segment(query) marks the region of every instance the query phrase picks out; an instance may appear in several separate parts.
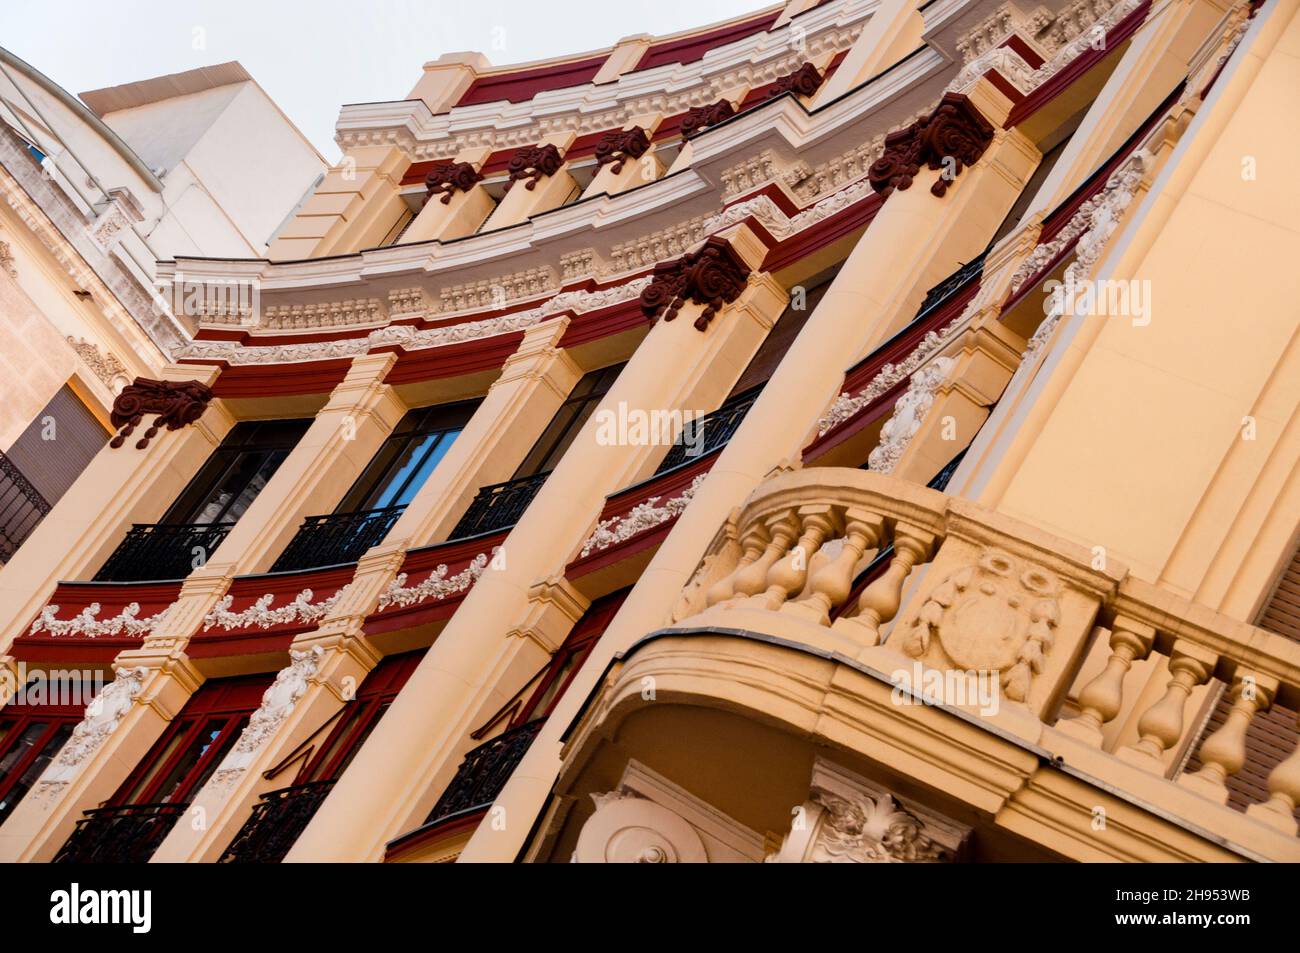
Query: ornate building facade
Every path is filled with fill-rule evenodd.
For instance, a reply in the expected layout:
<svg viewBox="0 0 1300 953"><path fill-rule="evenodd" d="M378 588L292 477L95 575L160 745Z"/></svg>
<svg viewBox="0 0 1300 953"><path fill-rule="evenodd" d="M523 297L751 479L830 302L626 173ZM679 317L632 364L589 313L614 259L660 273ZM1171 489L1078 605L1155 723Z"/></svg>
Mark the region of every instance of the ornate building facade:
<svg viewBox="0 0 1300 953"><path fill-rule="evenodd" d="M1300 704L1300 443L1293 246L1300 196L1286 167L1298 143L1291 102L1300 68L1299 0L929 0L793 0L720 25L540 63L494 69L478 54L433 60L404 100L344 106L336 132L343 154L261 254L177 255L155 266L160 282L257 290L247 307L201 293L199 314L165 364L126 385L112 404L113 436L0 572L0 647L13 696L29 673L74 668L108 676L93 703L59 712L59 740L24 782L0 759L0 859L32 861L891 862L1299 860ZM0 715L8 740L32 723L9 702Z"/></svg>

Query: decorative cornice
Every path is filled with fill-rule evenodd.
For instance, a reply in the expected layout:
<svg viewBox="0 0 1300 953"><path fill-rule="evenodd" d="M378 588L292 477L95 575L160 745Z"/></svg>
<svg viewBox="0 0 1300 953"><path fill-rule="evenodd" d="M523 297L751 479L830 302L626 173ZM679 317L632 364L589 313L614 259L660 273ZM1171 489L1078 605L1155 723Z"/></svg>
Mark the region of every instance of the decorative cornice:
<svg viewBox="0 0 1300 953"><path fill-rule="evenodd" d="M256 365L304 362L356 357L382 346L399 346L407 351L420 350L524 330L562 312L584 313L636 298L651 279L647 275L595 291L572 291L559 293L537 307L493 318L436 328L418 330L408 325L393 325L372 331L364 337L298 344L250 346L228 341L198 341L181 350L178 357L198 361L221 361L233 365Z"/></svg>
<svg viewBox="0 0 1300 953"><path fill-rule="evenodd" d="M705 472L696 476L692 482L678 494L665 501L663 505L657 506L660 496L652 496L639 503L626 513L600 521L581 549L580 556L585 557L594 552L609 548L642 532L676 517L684 511L707 476Z"/></svg>
<svg viewBox="0 0 1300 953"><path fill-rule="evenodd" d="M251 605L238 612L230 612L234 596L227 594L204 616L204 632L216 627L228 630L258 628L267 629L278 625L315 622L325 617L349 588L345 585L320 602L313 602L314 594L312 589L306 587L288 604L272 609L275 594L264 594Z"/></svg>
<svg viewBox="0 0 1300 953"><path fill-rule="evenodd" d="M444 205L449 204L455 191L468 192L485 177L469 162L445 162L434 166L427 175L425 181L426 193L425 204L436 195L441 195L440 202Z"/></svg>
<svg viewBox="0 0 1300 953"><path fill-rule="evenodd" d="M517 182L524 181L526 190L533 191L541 178L553 176L562 166L563 158L557 147L551 143L538 146L528 146L520 149L510 158L507 171L508 179L504 191L510 191Z"/></svg>
<svg viewBox="0 0 1300 953"><path fill-rule="evenodd" d="M295 329L324 329L381 324L388 319L389 314L382 301L376 298L351 299L335 302L278 306L270 306L265 309L263 324L266 328L278 330Z"/></svg>
<svg viewBox="0 0 1300 953"><path fill-rule="evenodd" d="M945 170L931 187L932 194L941 198L946 192L951 178L955 178L964 167L977 161L992 140L994 129L964 95L948 92L928 117L886 137L882 156L873 163L868 173L871 186L886 198L896 190L907 190L923 165L932 170Z"/></svg>
<svg viewBox="0 0 1300 953"><path fill-rule="evenodd" d="M126 386L114 401L109 419L119 433L109 442L112 448L120 448L147 414L157 414L153 423L135 444L138 449L145 449L161 427L174 431L193 423L201 417L213 395L212 389L197 380L179 382L154 380L138 376L133 383Z"/></svg>
<svg viewBox="0 0 1300 953"><path fill-rule="evenodd" d="M698 250L686 254L674 261L657 265L650 283L641 291L640 302L643 313L653 322L661 317L666 321L674 320L682 306L689 301L705 307L693 324L701 332L706 331L711 320L722 306L735 300L743 290L751 269L725 239L713 236Z"/></svg>
<svg viewBox="0 0 1300 953"><path fill-rule="evenodd" d="M615 176L621 173L628 159L638 159L648 151L651 144L645 130L639 126L635 126L630 129L622 130L611 130L603 134L595 149L595 157L598 168L610 163L612 172Z"/></svg>

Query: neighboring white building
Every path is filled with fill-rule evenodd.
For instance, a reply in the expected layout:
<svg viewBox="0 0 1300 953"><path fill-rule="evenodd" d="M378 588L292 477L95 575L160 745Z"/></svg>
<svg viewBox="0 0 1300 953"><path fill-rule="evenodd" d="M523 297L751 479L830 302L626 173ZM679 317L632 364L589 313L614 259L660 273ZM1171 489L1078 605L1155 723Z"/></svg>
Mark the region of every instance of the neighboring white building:
<svg viewBox="0 0 1300 953"><path fill-rule="evenodd" d="M108 434L108 415L115 393L135 376L153 377L194 329L156 293L156 262L178 256L256 258L264 256L272 236L327 169L324 159L239 63L233 62L88 92L76 98L33 67L0 48L0 451L0 562L23 537L45 503L53 503ZM48 423L52 418L77 439L50 441Z"/></svg>

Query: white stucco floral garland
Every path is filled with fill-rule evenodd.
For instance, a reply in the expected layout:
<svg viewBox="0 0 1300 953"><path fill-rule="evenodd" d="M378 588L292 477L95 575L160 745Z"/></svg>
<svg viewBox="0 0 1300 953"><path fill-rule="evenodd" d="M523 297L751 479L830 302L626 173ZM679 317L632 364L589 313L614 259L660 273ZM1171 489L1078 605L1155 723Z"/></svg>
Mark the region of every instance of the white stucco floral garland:
<svg viewBox="0 0 1300 953"><path fill-rule="evenodd" d="M968 320L974 303L939 331L929 331L911 352L898 364L886 363L863 389L853 394L846 391L840 393L825 415L820 418L818 424L818 436L822 436L830 430L856 415L892 388L900 381L912 374L950 341L957 332Z"/></svg>
<svg viewBox="0 0 1300 953"><path fill-rule="evenodd" d="M264 594L251 605L237 612L229 611L233 601L233 595L226 595L204 616L204 631L217 627L228 630L254 628L266 629L273 626L299 622L315 622L325 617L349 588L345 585L328 598L320 602L313 602L314 594L313 589L305 588L290 602L275 608L271 608L275 598L274 594Z"/></svg>
<svg viewBox="0 0 1300 953"><path fill-rule="evenodd" d="M660 505L656 505L662 497L654 495L639 503L626 514L616 515L599 522L593 532L585 542L580 555L584 558L593 552L606 549L642 532L676 517L683 512L708 474L704 473L696 476L689 486Z"/></svg>
<svg viewBox="0 0 1300 953"><path fill-rule="evenodd" d="M493 548L491 555L484 553L477 554L465 568L449 578L446 564L439 564L429 576L414 586L406 587L407 573L399 573L378 598L378 610L382 611L394 606L405 607L432 599L440 600L465 591L471 587L486 570L490 559L500 551L500 546Z"/></svg>
<svg viewBox="0 0 1300 953"><path fill-rule="evenodd" d="M140 605L135 602L128 604L115 616L105 619L98 618L102 608L100 602L93 602L72 618L64 620L56 619L60 607L55 604L46 605L32 624L29 631L34 634L44 631L55 637L80 636L90 639L123 635L145 637L156 627L167 610L163 610L149 617L139 619Z"/></svg>

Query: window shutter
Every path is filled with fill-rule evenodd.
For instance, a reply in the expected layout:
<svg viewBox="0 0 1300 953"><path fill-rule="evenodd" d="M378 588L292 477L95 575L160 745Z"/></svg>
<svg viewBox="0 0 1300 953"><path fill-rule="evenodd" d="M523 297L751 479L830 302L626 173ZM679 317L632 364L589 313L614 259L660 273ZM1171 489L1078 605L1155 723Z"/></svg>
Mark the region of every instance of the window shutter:
<svg viewBox="0 0 1300 953"><path fill-rule="evenodd" d="M6 452L9 458L51 505L58 501L107 441L110 435L69 387L65 384ZM43 439L48 431L53 439ZM47 420L53 425L47 430Z"/></svg>

